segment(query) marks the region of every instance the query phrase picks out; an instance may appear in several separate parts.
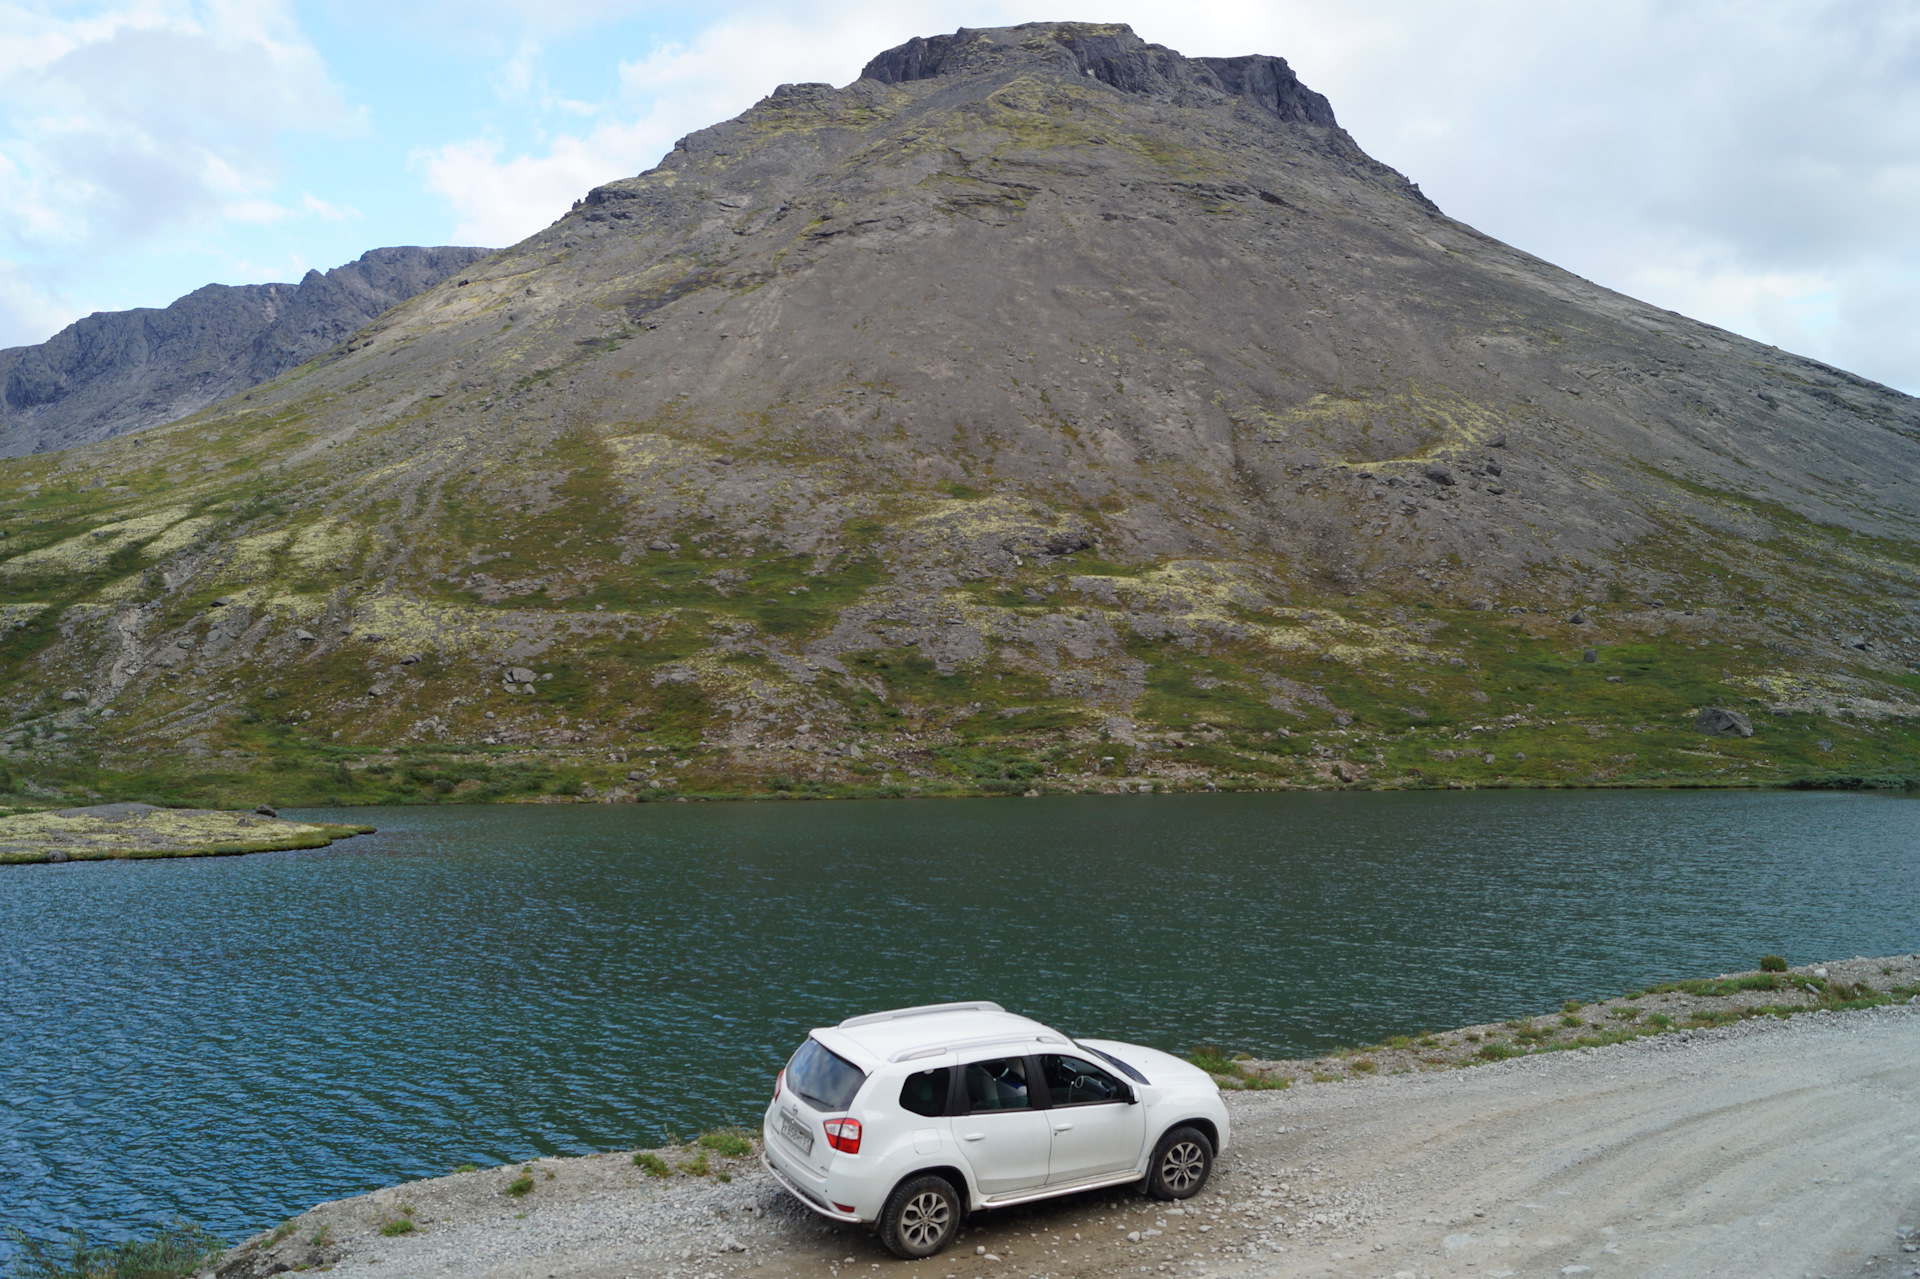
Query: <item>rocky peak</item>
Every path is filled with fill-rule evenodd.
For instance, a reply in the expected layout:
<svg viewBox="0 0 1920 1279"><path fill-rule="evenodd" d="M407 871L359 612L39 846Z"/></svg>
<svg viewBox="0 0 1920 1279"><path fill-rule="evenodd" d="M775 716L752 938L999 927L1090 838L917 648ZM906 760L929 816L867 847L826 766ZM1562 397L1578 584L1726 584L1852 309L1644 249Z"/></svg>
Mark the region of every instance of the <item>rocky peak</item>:
<svg viewBox="0 0 1920 1279"><path fill-rule="evenodd" d="M1126 24L1031 23L1013 27L959 30L951 35L920 37L875 56L862 71L862 78L893 84L982 71L1012 63L1029 62L1096 79L1119 90L1185 105L1208 105L1239 97L1289 123L1336 127L1336 119L1327 98L1303 85L1283 58L1263 54L1228 58L1190 58L1166 47L1144 41Z"/></svg>

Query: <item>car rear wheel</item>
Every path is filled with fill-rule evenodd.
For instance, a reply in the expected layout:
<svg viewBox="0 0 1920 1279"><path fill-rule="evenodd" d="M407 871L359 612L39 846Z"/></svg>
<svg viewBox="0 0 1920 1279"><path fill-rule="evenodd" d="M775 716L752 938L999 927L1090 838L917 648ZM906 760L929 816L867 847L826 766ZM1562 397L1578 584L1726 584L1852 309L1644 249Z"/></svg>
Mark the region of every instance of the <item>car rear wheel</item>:
<svg viewBox="0 0 1920 1279"><path fill-rule="evenodd" d="M1211 1142L1196 1127L1180 1126L1169 1130L1156 1146L1149 1167L1146 1190L1151 1197L1166 1200L1190 1198L1202 1188L1209 1177L1214 1153Z"/></svg>
<svg viewBox="0 0 1920 1279"><path fill-rule="evenodd" d="M961 1214L960 1201L951 1184L941 1176L928 1175L909 1179L896 1188L881 1214L879 1235L886 1248L906 1260L932 1256L946 1246L955 1235Z"/></svg>

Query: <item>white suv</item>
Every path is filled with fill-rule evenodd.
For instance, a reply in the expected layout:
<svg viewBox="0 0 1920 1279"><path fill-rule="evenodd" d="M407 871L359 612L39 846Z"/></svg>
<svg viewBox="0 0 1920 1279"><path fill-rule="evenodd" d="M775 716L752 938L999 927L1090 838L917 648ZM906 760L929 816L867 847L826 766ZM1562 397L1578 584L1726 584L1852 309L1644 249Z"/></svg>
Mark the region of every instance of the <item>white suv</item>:
<svg viewBox="0 0 1920 1279"><path fill-rule="evenodd" d="M814 1029L780 1074L763 1124L764 1160L770 1172L809 1208L833 1220L873 1225L888 1249L907 1259L933 1255L951 1240L965 1211L999 1207L1144 1179L1147 1193L1163 1199L1187 1198L1201 1189L1228 1137L1228 1116L1214 1080L1193 1065L1154 1049L1101 1040L1076 1040L991 1002L921 1006L851 1018L832 1028Z"/></svg>

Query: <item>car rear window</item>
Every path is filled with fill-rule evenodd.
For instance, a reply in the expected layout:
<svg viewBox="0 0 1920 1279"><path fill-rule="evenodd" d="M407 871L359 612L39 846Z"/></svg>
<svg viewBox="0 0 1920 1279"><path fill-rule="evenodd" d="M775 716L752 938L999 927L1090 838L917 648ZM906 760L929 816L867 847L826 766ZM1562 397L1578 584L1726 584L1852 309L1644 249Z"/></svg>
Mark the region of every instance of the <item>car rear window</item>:
<svg viewBox="0 0 1920 1279"><path fill-rule="evenodd" d="M786 1067L786 1083L793 1091L816 1109L827 1111L843 1111L848 1109L865 1079L863 1072L856 1066L831 1052L818 1042L809 1038L795 1054Z"/></svg>
<svg viewBox="0 0 1920 1279"><path fill-rule="evenodd" d="M903 1108L913 1113L928 1117L939 1117L946 1113L951 1077L951 1068L942 1067L909 1075L903 1085L899 1103Z"/></svg>

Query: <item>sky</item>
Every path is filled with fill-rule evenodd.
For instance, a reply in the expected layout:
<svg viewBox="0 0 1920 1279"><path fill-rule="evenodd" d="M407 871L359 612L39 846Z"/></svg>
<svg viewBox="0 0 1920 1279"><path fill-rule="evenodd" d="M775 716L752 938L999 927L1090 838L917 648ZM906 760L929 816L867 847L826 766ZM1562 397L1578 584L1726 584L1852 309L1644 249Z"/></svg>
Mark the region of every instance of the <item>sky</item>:
<svg viewBox="0 0 1920 1279"><path fill-rule="evenodd" d="M871 55L914 36L1049 18L1128 22L1144 37L1192 55L1281 54L1365 149L1413 179L1450 215L1606 286L1920 394L1920 7L1907 0L1452 0L1106 0L1086 9L995 0L842 0L832 5L714 0L699 6L624 0L0 0L0 347L40 341L89 311L162 305L202 284L289 281L391 244L508 244L549 224L592 186L650 168L682 135L739 113L783 81L851 82Z"/></svg>

